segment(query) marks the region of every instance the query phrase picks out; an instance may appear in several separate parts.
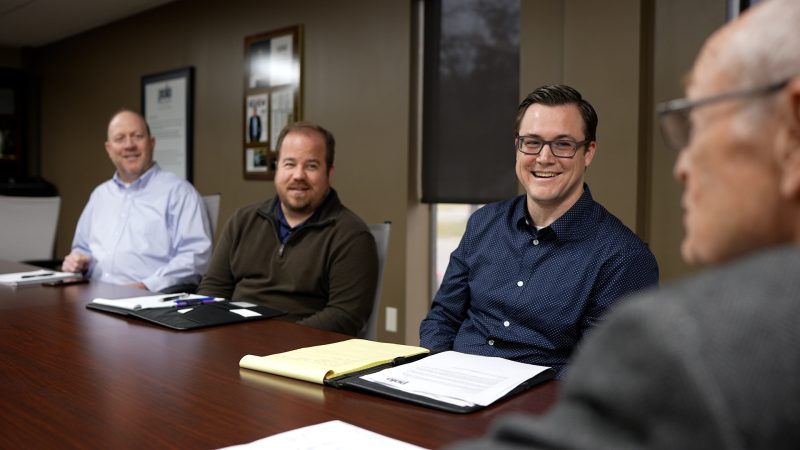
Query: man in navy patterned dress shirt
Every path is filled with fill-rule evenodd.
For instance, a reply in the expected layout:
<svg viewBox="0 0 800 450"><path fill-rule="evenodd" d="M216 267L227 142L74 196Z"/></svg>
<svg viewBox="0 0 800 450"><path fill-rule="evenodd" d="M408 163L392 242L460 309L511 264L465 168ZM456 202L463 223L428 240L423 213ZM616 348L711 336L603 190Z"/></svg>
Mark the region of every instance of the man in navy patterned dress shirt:
<svg viewBox="0 0 800 450"><path fill-rule="evenodd" d="M594 200L584 180L586 171L595 156L597 117L595 110L575 89L562 85L549 85L535 89L519 106L516 121L516 173L527 194L484 206L471 216L460 244L452 254L442 284L420 329L421 345L434 351L454 350L466 353L501 357L528 363L554 367L560 376L578 342L601 318L609 306L618 298L658 283L658 268L655 258L644 243L620 221Z"/></svg>

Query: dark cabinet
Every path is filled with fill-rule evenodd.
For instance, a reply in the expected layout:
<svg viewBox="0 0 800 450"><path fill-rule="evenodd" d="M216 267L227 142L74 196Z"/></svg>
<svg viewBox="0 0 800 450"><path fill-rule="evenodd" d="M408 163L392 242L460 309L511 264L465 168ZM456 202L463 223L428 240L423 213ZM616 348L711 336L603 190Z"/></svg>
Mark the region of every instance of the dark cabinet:
<svg viewBox="0 0 800 450"><path fill-rule="evenodd" d="M30 150L28 144L28 120L30 96L30 80L23 72L13 69L0 69L0 178L23 178L30 175L28 168Z"/></svg>

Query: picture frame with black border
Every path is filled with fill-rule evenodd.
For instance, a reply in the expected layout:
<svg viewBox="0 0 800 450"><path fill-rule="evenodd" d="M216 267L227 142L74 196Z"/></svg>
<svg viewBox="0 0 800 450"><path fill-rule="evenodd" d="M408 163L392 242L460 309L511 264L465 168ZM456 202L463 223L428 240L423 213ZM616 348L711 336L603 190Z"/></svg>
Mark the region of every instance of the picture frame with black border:
<svg viewBox="0 0 800 450"><path fill-rule="evenodd" d="M302 120L302 25L296 25L245 37L245 61L242 132L243 146L243 178L251 180L273 180L276 163L275 159L277 138L281 130L290 123Z"/></svg>
<svg viewBox="0 0 800 450"><path fill-rule="evenodd" d="M190 182L193 182L193 107L194 85L194 67L183 68L142 76L141 81L141 111L150 128L151 135L156 139L154 158L162 169L174 173Z"/></svg>

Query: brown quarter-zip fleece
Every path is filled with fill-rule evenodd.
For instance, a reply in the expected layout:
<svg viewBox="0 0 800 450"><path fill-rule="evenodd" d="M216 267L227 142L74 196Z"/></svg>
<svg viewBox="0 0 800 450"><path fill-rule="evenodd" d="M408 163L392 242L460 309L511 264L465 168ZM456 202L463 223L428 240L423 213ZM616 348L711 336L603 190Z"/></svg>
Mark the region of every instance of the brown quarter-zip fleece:
<svg viewBox="0 0 800 450"><path fill-rule="evenodd" d="M251 301L288 312L282 319L321 329L356 335L366 322L372 310L378 275L378 259L375 241L366 224L340 202L337 194L332 188L331 195L309 221L291 234L284 244L280 243L278 232L279 223L273 209L278 198L240 208L228 221L214 251L209 268L200 285L198 292L237 301Z"/></svg>

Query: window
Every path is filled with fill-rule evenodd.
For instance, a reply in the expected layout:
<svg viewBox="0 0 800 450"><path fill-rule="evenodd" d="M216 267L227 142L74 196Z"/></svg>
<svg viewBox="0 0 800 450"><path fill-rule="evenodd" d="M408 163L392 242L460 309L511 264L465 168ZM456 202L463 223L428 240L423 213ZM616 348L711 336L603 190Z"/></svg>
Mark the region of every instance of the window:
<svg viewBox="0 0 800 450"><path fill-rule="evenodd" d="M440 285L449 262L450 255L457 247L464 233L469 216L482 206L470 204L450 204L440 203L432 206L432 220L434 224L434 244L432 248L434 263L433 297Z"/></svg>

